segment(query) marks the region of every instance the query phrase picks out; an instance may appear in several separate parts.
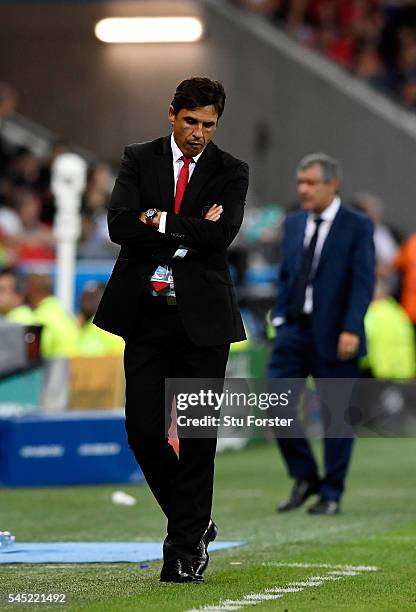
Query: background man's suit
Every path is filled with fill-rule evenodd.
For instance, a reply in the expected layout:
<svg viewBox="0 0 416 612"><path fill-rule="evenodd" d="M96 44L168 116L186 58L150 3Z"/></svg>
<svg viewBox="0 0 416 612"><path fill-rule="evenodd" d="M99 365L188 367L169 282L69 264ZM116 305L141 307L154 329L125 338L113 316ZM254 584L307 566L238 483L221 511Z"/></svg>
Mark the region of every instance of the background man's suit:
<svg viewBox="0 0 416 612"><path fill-rule="evenodd" d="M126 341L125 358L126 390L126 426L129 443L157 500L168 518L168 542L173 555L192 558L194 550L210 520L216 439L180 439L180 461L167 441L164 422L164 380L169 377L198 378L220 378L224 376L230 343L244 339L245 335L228 268L226 251L241 226L248 183L248 168L246 164L224 152L211 142L205 148L193 172L183 198L179 215L174 214L174 182L170 137L126 147L112 196L108 216L110 238L122 248L94 320L95 325L124 337ZM151 297L149 278L158 265L170 265L173 273L177 306L168 305L165 297ZM139 212L151 208L167 211L165 234L139 221ZM223 212L218 223L203 219L205 212L214 203L222 204ZM189 249L183 259L172 257L180 245Z"/></svg>
<svg viewBox="0 0 416 612"><path fill-rule="evenodd" d="M341 205L333 220L322 248L312 281L313 299L313 311L293 322L288 314L290 299L300 271L308 213L301 211L288 216L285 222L282 249L282 258L278 281L278 295L272 314L272 319L282 318L285 322L277 328L277 335L269 368L269 376L273 378L305 378L311 374L316 378L354 378L358 376L357 358L366 353L363 319L372 297L374 282L374 263L373 228L370 219ZM352 448L352 439L329 438L324 441L325 476L319 491L322 499L339 500L344 488L344 482ZM315 480L319 471L307 440L300 438L277 439L288 468L290 475L297 480ZM360 339L359 350L352 360L341 361L337 356L337 347L340 334L345 331L357 334ZM330 406L333 411L337 406Z"/></svg>

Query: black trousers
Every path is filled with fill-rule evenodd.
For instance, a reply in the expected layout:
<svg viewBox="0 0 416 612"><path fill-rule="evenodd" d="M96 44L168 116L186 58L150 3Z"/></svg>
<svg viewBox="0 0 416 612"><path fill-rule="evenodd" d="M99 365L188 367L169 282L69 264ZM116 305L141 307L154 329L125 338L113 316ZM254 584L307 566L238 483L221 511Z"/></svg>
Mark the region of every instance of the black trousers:
<svg viewBox="0 0 416 612"><path fill-rule="evenodd" d="M146 296L134 331L127 339L124 356L126 384L126 428L129 444L150 488L168 520L168 534L165 542L170 556L184 556L192 559L195 548L208 525L211 514L216 438L198 439L180 438L179 460L168 441L165 431L165 378L224 378L230 345L203 347L195 346L189 339L179 316L176 305L168 305L165 298Z"/></svg>
<svg viewBox="0 0 416 612"><path fill-rule="evenodd" d="M348 392L351 386L349 381L359 378L359 371L356 359L344 361L325 362L318 354L311 325L298 323L286 323L278 328L268 372L270 378L292 379L293 395L292 407L297 403L293 400L303 391L305 379L310 375L314 377L319 392L331 396L329 402L331 410L342 412L348 403ZM345 488L345 481L351 457L354 439L351 434L346 437L325 437L323 441L324 445L324 475L319 493L322 498L339 500ZM286 463L290 476L296 479L311 479L317 477L318 467L302 427L297 425L297 437L287 438L275 438ZM319 379L336 379L336 385L320 385ZM345 432L350 429L346 425Z"/></svg>

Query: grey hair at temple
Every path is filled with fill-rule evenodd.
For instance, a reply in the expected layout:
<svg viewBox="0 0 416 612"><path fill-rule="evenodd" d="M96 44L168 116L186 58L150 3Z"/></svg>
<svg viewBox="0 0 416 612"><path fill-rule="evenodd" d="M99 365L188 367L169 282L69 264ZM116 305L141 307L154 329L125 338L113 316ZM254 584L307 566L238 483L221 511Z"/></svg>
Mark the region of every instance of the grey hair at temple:
<svg viewBox="0 0 416 612"><path fill-rule="evenodd" d="M335 179L339 182L341 182L342 176L342 172L338 161L334 158L324 153L318 153L320 152L310 154L301 159L297 167L297 172L305 170L312 166L319 165L321 170L321 175L323 182L327 183Z"/></svg>

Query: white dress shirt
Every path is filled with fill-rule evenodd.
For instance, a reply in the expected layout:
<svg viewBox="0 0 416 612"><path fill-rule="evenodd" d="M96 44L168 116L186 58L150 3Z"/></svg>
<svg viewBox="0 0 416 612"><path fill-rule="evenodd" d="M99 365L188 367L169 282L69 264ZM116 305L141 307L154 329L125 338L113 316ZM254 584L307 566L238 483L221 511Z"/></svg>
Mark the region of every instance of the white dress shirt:
<svg viewBox="0 0 416 612"><path fill-rule="evenodd" d="M324 244L336 215L341 205L340 197L336 196L328 207L320 214L309 212L305 228L303 245L306 249L313 236L316 226L314 220L318 217L322 219L320 226L312 264L312 273L317 269ZM306 288L303 310L304 313L309 314L313 312L313 288L311 283ZM273 325L277 327L285 322L284 317L275 317L272 321Z"/></svg>
<svg viewBox="0 0 416 612"><path fill-rule="evenodd" d="M177 145L172 132L171 139L171 146L173 162L174 184L174 197L176 194L176 186L180 171L183 165L183 159L182 161L183 154ZM203 150L201 153L193 157L190 165L189 166L189 172L188 183L191 178L197 163L202 154ZM167 214L164 210L161 214L158 231L165 234L166 222L166 216ZM175 252L175 256L177 256Z"/></svg>
<svg viewBox="0 0 416 612"><path fill-rule="evenodd" d="M173 165L174 183L174 197L176 194L176 187L180 171L184 163L182 159L183 154L176 142L172 132L171 139L172 161ZM174 285L171 268L167 266L159 266L154 272L151 280L160 280L163 278L169 281L171 286L169 291L165 292L164 296L175 297ZM161 213L158 230L161 234L166 232L166 220L167 214L165 210ZM201 156L203 151L201 153L193 157L190 165L189 166L189 172L188 183L191 178L197 163ZM182 258L186 256L188 249L180 246L174 253L173 257ZM156 291L152 293L156 295Z"/></svg>

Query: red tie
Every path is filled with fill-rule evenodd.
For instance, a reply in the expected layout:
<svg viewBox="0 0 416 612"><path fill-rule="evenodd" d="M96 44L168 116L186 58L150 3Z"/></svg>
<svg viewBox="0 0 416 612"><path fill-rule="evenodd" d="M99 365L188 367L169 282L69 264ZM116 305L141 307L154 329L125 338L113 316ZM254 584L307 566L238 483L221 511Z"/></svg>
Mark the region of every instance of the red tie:
<svg viewBox="0 0 416 612"><path fill-rule="evenodd" d="M193 158L185 158L183 155L180 159L184 162L179 174L176 187L175 200L175 214L179 213L181 207L183 196L185 192L189 179L189 167L191 162L193 162ZM170 287L169 283L165 282L151 281L154 290L158 293L162 293L168 290Z"/></svg>
<svg viewBox="0 0 416 612"><path fill-rule="evenodd" d="M189 179L189 167L191 162L193 162L193 158L187 158L182 155L181 160L183 161L183 165L179 173L176 187L175 202L175 214L179 213L181 207L182 201Z"/></svg>

